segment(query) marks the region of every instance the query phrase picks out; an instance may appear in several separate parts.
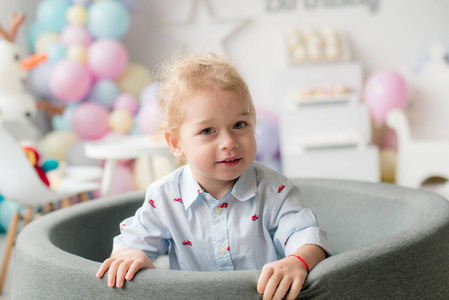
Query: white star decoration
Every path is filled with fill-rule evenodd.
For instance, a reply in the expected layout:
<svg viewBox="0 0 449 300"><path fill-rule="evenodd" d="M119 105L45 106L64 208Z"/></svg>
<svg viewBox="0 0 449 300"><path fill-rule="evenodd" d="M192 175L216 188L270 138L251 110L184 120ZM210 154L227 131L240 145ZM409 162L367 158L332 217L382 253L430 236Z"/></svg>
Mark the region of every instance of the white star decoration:
<svg viewBox="0 0 449 300"><path fill-rule="evenodd" d="M217 18L213 10L209 0L194 0L191 12L189 17L186 21L177 23L160 23L160 29L177 42L180 48L186 48L195 53L213 52L221 55L228 53L226 46L227 41L240 29L246 24L248 20L237 20L233 19L225 20Z"/></svg>

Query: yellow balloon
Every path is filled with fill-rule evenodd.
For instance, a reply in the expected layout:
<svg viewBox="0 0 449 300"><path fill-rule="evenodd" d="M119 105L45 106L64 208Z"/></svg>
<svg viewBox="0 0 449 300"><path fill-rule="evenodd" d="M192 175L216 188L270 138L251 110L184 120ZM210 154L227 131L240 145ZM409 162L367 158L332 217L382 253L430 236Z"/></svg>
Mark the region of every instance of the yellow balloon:
<svg viewBox="0 0 449 300"><path fill-rule="evenodd" d="M381 176L381 180L384 182L394 183L395 181L395 177L397 158L397 151L394 149L385 148L380 150L380 162Z"/></svg>
<svg viewBox="0 0 449 300"><path fill-rule="evenodd" d="M88 13L86 9L83 5L72 5L67 11L66 16L67 20L70 24L77 25L84 25L87 23L88 17Z"/></svg>
<svg viewBox="0 0 449 300"><path fill-rule="evenodd" d="M111 129L122 133L127 133L132 129L133 125L133 117L129 111L124 109L114 109L109 115L108 120L108 124Z"/></svg>
<svg viewBox="0 0 449 300"><path fill-rule="evenodd" d="M58 33L52 32L47 32L40 35L35 42L34 47L36 53L43 53L47 52L48 48L53 45L59 43L60 39L60 37Z"/></svg>
<svg viewBox="0 0 449 300"><path fill-rule="evenodd" d="M41 141L41 147L44 154L46 158L51 158L55 159L59 161L66 161L68 152L71 147L79 140L78 136L74 132L66 131L51 131L44 136Z"/></svg>
<svg viewBox="0 0 449 300"><path fill-rule="evenodd" d="M68 47L66 55L68 59L84 63L87 61L87 52L86 48L82 45L78 45L80 44L76 45L73 45Z"/></svg>
<svg viewBox="0 0 449 300"><path fill-rule="evenodd" d="M154 155L150 157L140 157L135 160L134 167L134 176L136 183L137 188L140 190L145 190L151 182L159 179L173 171L174 171L173 165L170 160L175 159L164 155ZM151 158L152 170L154 170L154 174L151 174L151 171L149 167L150 163L149 161Z"/></svg>
<svg viewBox="0 0 449 300"><path fill-rule="evenodd" d="M150 71L144 65L134 63L130 63L125 70L121 75L116 81L120 89L124 93L129 93L133 94L137 98L139 98L140 94L144 87L145 87L152 81L152 77Z"/></svg>

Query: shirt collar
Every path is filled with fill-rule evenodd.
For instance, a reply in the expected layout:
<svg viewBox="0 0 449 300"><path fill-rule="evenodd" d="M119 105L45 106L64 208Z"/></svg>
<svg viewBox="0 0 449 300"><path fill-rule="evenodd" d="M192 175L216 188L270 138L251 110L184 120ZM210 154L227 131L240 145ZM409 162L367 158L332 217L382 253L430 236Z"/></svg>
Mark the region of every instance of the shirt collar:
<svg viewBox="0 0 449 300"><path fill-rule="evenodd" d="M180 192L184 206L186 210L199 198L203 190L196 180L193 176L189 163L184 168L179 177L179 184ZM256 195L257 191L257 176L256 171L254 165L251 165L238 179L232 188L231 193L237 200L241 201L245 201L250 199Z"/></svg>

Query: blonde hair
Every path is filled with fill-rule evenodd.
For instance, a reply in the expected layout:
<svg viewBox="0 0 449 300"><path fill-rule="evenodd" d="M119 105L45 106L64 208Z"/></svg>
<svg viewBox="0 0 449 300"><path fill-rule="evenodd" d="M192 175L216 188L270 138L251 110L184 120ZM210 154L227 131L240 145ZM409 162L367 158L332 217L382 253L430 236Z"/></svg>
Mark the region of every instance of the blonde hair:
<svg viewBox="0 0 449 300"><path fill-rule="evenodd" d="M250 106L250 114L254 123L256 118L254 105L247 85L235 68L229 61L224 58L211 53L198 55L182 53L176 55L166 64L162 66L157 77L160 82L160 86L158 94L158 102L164 119L160 125L160 130L174 130L178 128L182 118L183 105L190 96L195 93L211 89L215 89L227 91L234 91L240 94L243 98L247 100Z"/></svg>

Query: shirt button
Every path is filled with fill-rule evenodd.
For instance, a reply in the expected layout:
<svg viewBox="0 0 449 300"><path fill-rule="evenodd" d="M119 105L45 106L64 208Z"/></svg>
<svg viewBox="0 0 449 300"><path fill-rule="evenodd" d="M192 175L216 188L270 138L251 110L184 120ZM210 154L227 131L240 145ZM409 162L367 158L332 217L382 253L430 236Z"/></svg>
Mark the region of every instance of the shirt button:
<svg viewBox="0 0 449 300"><path fill-rule="evenodd" d="M205 198L205 199L209 201L213 199L212 198L210 195L206 195Z"/></svg>
<svg viewBox="0 0 449 300"><path fill-rule="evenodd" d="M216 213L216 214L221 215L223 211L223 209L219 207L215 209Z"/></svg>
<svg viewBox="0 0 449 300"><path fill-rule="evenodd" d="M224 248L220 248L219 251L220 254L224 254L228 251Z"/></svg>

